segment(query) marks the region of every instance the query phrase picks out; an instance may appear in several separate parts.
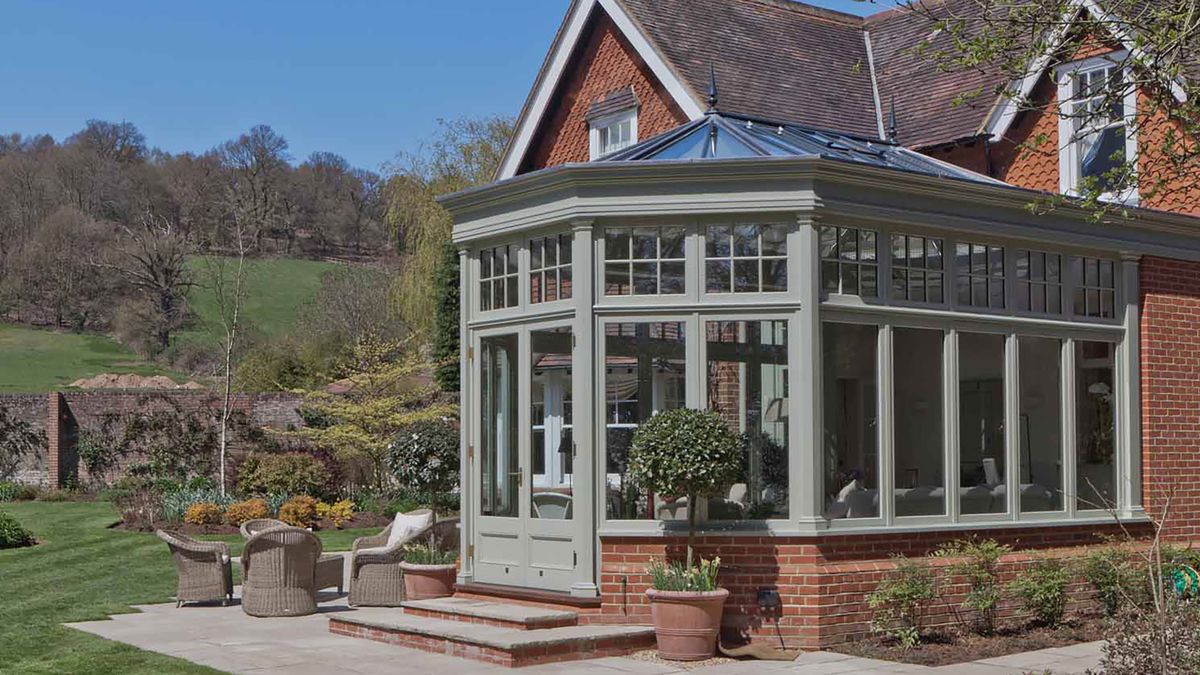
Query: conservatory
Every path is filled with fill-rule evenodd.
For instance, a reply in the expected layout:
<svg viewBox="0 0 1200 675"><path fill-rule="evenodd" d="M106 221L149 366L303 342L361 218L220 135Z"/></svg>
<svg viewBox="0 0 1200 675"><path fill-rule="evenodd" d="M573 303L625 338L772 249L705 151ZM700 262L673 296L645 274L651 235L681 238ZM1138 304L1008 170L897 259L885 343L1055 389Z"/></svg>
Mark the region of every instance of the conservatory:
<svg viewBox="0 0 1200 675"><path fill-rule="evenodd" d="M625 479L625 454L637 426L659 411L683 406L715 410L744 439L745 459L740 479L698 507L706 532L812 540L835 535L1058 525L1141 518L1138 356L1138 257L1169 252L1183 235L1136 224L1098 224L1070 205L1039 213L1028 206L1040 196L887 143L723 114L710 115L590 163L544 169L445 198L460 252L462 313L463 549L459 584L516 586L595 597L602 580L601 542L672 533L686 513L686 502L649 494Z"/></svg>

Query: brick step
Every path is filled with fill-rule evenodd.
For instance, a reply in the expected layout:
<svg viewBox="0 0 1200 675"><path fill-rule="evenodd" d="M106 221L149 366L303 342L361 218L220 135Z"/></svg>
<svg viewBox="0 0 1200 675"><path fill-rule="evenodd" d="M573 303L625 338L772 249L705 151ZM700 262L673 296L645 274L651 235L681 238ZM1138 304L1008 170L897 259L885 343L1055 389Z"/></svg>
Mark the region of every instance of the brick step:
<svg viewBox="0 0 1200 675"><path fill-rule="evenodd" d="M363 608L329 618L329 631L335 634L371 640L424 651L443 654L510 667L624 655L652 647L656 644L652 626L570 626L529 630L416 616L395 609L377 608Z"/></svg>
<svg viewBox="0 0 1200 675"><path fill-rule="evenodd" d="M436 599L407 601L401 604L406 615L525 630L540 630L577 625L579 616L576 612L458 597L449 597Z"/></svg>

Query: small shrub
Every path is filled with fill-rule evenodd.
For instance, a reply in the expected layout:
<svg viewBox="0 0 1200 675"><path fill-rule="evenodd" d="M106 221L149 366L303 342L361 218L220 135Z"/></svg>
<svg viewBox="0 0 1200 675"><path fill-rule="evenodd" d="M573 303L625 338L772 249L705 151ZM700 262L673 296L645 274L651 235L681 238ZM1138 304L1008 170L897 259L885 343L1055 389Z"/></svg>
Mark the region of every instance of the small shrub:
<svg viewBox="0 0 1200 675"><path fill-rule="evenodd" d="M188 508L194 504L201 503L212 503L224 507L232 502L232 498L220 494L219 490L212 488L191 489L185 488L162 494L161 501L162 508L161 513L162 519L168 522L178 522L182 520Z"/></svg>
<svg viewBox="0 0 1200 675"><path fill-rule="evenodd" d="M439 546L435 537L431 537L427 542L407 546L404 558L405 562L422 565L445 565L454 564L458 558L458 551L454 549L444 549Z"/></svg>
<svg viewBox="0 0 1200 675"><path fill-rule="evenodd" d="M267 502L259 497L231 504L225 509L225 522L231 526L238 527L248 520L268 518L271 514Z"/></svg>
<svg viewBox="0 0 1200 675"><path fill-rule="evenodd" d="M70 491L61 489L55 489L42 492L37 496L37 501L55 503L72 501L73 497Z"/></svg>
<svg viewBox="0 0 1200 675"><path fill-rule="evenodd" d="M1120 611L1112 629L1106 632L1106 641L1103 647L1100 672L1110 675L1141 675L1149 673L1161 673L1173 675L1194 674L1200 672L1200 602L1179 600L1169 593L1163 597L1160 609L1153 611L1145 611L1128 605Z"/></svg>
<svg viewBox="0 0 1200 675"><path fill-rule="evenodd" d="M945 544L934 553L936 557L959 558L949 569L949 574L966 576L969 587L963 606L976 611L975 628L978 633L986 635L995 631L999 601L1003 598L997 566L1000 558L1011 551L1011 547L1000 544L993 539L979 540L974 537Z"/></svg>
<svg viewBox="0 0 1200 675"><path fill-rule="evenodd" d="M16 548L30 546L36 543L32 534L26 529L12 516L0 511L0 549Z"/></svg>
<svg viewBox="0 0 1200 675"><path fill-rule="evenodd" d="M1065 612L1067 600L1066 588L1071 576L1071 568L1059 560L1043 559L1035 562L1032 567L1018 574L1009 587L1015 596L1020 599L1024 609L1032 614L1037 621L1046 626L1057 627L1062 621Z"/></svg>
<svg viewBox="0 0 1200 675"><path fill-rule="evenodd" d="M388 463L394 475L401 485L412 487L428 495L431 509L436 519L439 496L450 493L459 485L459 429L448 419L428 419L411 423L401 428L388 448Z"/></svg>
<svg viewBox="0 0 1200 675"><path fill-rule="evenodd" d="M912 559L901 556L893 556L896 567L886 574L874 591L868 597L868 606L873 610L872 630L892 637L906 650L918 646L925 626L925 618L930 605L936 597L936 583L933 571L926 561Z"/></svg>
<svg viewBox="0 0 1200 675"><path fill-rule="evenodd" d="M306 495L289 498L279 509L278 516L279 520L296 527L310 528L315 525L317 518L317 499Z"/></svg>
<svg viewBox="0 0 1200 675"><path fill-rule="evenodd" d="M36 499L38 495L38 491L35 486L11 482L0 482L0 502L30 501Z"/></svg>
<svg viewBox="0 0 1200 675"><path fill-rule="evenodd" d="M237 484L239 492L249 495L265 495L275 493L316 495L321 496L332 493L333 471L322 459L312 454L301 452L267 453L252 452L245 458L238 469Z"/></svg>
<svg viewBox="0 0 1200 675"><path fill-rule="evenodd" d="M212 525L219 524L222 520L224 514L222 507L217 504L209 502L201 502L190 505L186 510L183 517L184 522L195 525Z"/></svg>
<svg viewBox="0 0 1200 675"><path fill-rule="evenodd" d="M651 585L655 590L670 591L692 591L699 592L716 590L720 563L720 557L709 560L701 559L697 565L691 566L679 561L668 563L662 560L654 559L647 570L651 577Z"/></svg>
<svg viewBox="0 0 1200 675"><path fill-rule="evenodd" d="M273 517L277 516L283 504L289 500L292 496L285 493L272 493L262 496L268 507L268 517Z"/></svg>
<svg viewBox="0 0 1200 675"><path fill-rule="evenodd" d="M121 513L123 522L127 528L143 531L152 531L163 513L162 500L162 495L150 488L128 488L122 490L119 494L114 496L112 502Z"/></svg>
<svg viewBox="0 0 1200 675"><path fill-rule="evenodd" d="M1116 546L1109 546L1090 552L1082 561L1081 568L1084 578L1095 590L1106 615L1112 617L1118 613L1133 589L1134 568L1127 552Z"/></svg>
<svg viewBox="0 0 1200 675"><path fill-rule="evenodd" d="M336 529L342 529L345 524L354 518L355 512L355 504L352 500L344 499L331 504L320 502L316 506L318 518L330 521Z"/></svg>

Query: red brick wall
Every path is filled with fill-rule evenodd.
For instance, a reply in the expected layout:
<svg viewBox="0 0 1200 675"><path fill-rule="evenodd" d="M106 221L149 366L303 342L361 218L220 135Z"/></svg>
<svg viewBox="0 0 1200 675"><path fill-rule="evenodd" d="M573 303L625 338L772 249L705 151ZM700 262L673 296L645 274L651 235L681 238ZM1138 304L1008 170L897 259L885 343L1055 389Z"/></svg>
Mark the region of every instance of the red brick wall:
<svg viewBox="0 0 1200 675"><path fill-rule="evenodd" d="M889 554L923 555L943 543L966 535L961 532L902 533L833 535L816 538L760 536L704 536L699 539L698 553L706 558L721 557L720 584L732 592L725 606L725 632L755 640L776 641L781 633L789 647L815 649L869 634L871 614L865 599L892 566ZM602 616L648 620L650 608L644 593L650 582L646 569L651 559L682 559L683 537L642 536L638 537L601 537L601 582ZM1006 582L1038 555L1079 556L1105 534L1117 534L1115 526L1026 527L989 531L983 534L1018 549L1002 560L1002 577ZM941 575L944 606L936 608L930 625L951 624L964 618L957 610L966 589L962 579ZM757 591L765 586L777 589L783 602L777 629L774 616L764 616L757 603ZM1078 580L1071 589L1075 609L1093 603L1091 589ZM1016 616L1020 612L1012 601L1006 601L1000 616Z"/></svg>
<svg viewBox="0 0 1200 675"><path fill-rule="evenodd" d="M1141 339L1140 350L1143 448L1142 453L1144 502L1151 515L1159 515L1167 499L1171 496L1171 513L1167 525L1167 534L1176 540L1200 536L1200 263L1150 257L1145 257L1140 263Z"/></svg>
<svg viewBox="0 0 1200 675"><path fill-rule="evenodd" d="M585 117L591 104L610 93L632 86L640 102L638 118L639 139L645 139L671 129L686 122L687 118L604 12L597 9L562 80L532 145L521 165L520 173L571 162L584 162L589 160L589 129Z"/></svg>

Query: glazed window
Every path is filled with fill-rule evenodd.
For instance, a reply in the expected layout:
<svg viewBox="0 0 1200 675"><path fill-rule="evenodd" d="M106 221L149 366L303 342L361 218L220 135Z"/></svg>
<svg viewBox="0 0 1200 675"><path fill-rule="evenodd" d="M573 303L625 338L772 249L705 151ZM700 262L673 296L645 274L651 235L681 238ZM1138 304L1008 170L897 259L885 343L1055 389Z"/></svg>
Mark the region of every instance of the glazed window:
<svg viewBox="0 0 1200 675"><path fill-rule="evenodd" d="M710 293L742 293L787 292L787 270L786 249L787 227L781 224L739 224L735 225L710 225L706 232L706 290Z"/></svg>
<svg viewBox="0 0 1200 675"><path fill-rule="evenodd" d="M655 295L683 294L685 290L685 258L684 248L686 233L684 227L640 227L636 228L611 228L605 230L605 277L604 292L606 296Z"/></svg>
<svg viewBox="0 0 1200 675"><path fill-rule="evenodd" d="M1062 274L1061 265L1062 257L1058 254L1024 250L1017 250L1016 254L1016 302L1018 310L1039 313L1058 314L1062 312Z"/></svg>
<svg viewBox="0 0 1200 675"><path fill-rule="evenodd" d="M485 249L480 254L480 309L484 311L514 307L519 304L518 292L518 245L506 245Z"/></svg>
<svg viewBox="0 0 1200 675"><path fill-rule="evenodd" d="M1074 313L1079 316L1099 318L1115 318L1115 263L1111 260L1083 257L1076 257L1071 260L1074 289Z"/></svg>
<svg viewBox="0 0 1200 675"><path fill-rule="evenodd" d="M892 258L892 270L891 297L895 299L940 304L944 302L944 284L943 257L944 243L942 239L900 234L893 234L891 238Z"/></svg>
<svg viewBox="0 0 1200 675"><path fill-rule="evenodd" d="M594 120L590 124L590 157L594 159L622 150L636 143L638 138L637 123L637 109L630 109L608 116Z"/></svg>
<svg viewBox="0 0 1200 675"><path fill-rule="evenodd" d="M956 246L956 283L957 303L961 306L1000 309L1005 308L1005 253L1003 247L976 243L958 242Z"/></svg>
<svg viewBox="0 0 1200 675"><path fill-rule="evenodd" d="M1104 200L1125 201L1136 195L1126 176L1126 167L1135 158L1136 145L1128 127L1135 113L1135 97L1129 93L1121 62L1125 57L1121 52L1066 66L1060 78L1060 100L1069 102L1064 106L1061 136L1067 139L1062 166L1063 179L1061 189L1068 194L1098 191Z"/></svg>
<svg viewBox="0 0 1200 675"><path fill-rule="evenodd" d="M878 285L877 232L870 230L831 226L822 227L820 238L820 247L822 287L825 293L855 295L874 298L878 296Z"/></svg>
<svg viewBox="0 0 1200 675"><path fill-rule="evenodd" d="M530 241L530 302L534 304L568 299L572 298L571 236L566 234L534 239Z"/></svg>

